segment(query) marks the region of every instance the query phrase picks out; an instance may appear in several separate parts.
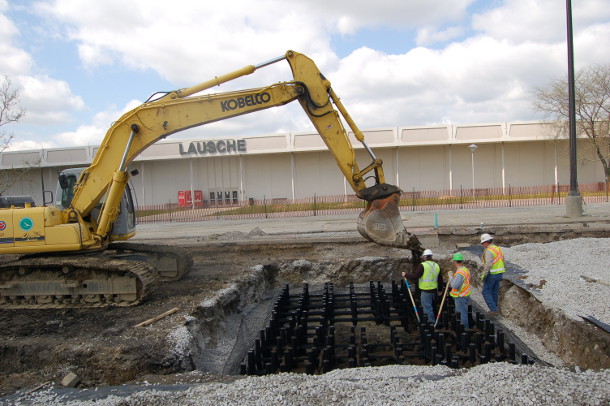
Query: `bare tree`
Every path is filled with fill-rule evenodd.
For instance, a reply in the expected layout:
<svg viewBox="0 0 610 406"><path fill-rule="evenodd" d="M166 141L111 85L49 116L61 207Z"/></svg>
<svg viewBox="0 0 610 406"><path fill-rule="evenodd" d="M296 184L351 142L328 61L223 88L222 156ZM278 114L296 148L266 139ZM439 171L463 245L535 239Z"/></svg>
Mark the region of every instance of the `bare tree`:
<svg viewBox="0 0 610 406"><path fill-rule="evenodd" d="M5 75L0 84L0 153L6 150L14 137L13 133L5 132L3 126L12 123L18 122L25 114L25 110L19 106L19 92L12 88L12 82L9 77ZM2 179L0 179L0 196L13 184L22 177L29 168L30 164L26 170L12 170L2 171Z"/></svg>
<svg viewBox="0 0 610 406"><path fill-rule="evenodd" d="M12 83L9 77L5 75L0 84L0 128L7 124L18 122L25 114L25 110L19 106L19 91L12 89ZM8 133L0 129L0 152L3 152L9 145L14 136L12 133Z"/></svg>
<svg viewBox="0 0 610 406"><path fill-rule="evenodd" d="M584 135L589 139L594 152L603 166L606 182L610 182L610 65L594 65L579 70L575 76L575 114L577 135ZM568 91L568 80L554 80L547 88L537 88L534 92L535 99L533 104L535 109L546 113L548 119L552 120L555 125L557 137L568 137L569 106Z"/></svg>

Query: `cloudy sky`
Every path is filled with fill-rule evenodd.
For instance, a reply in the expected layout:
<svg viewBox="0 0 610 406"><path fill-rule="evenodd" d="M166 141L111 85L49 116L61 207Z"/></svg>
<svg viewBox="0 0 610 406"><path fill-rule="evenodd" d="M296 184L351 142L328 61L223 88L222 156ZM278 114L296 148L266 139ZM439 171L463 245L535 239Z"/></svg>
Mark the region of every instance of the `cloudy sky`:
<svg viewBox="0 0 610 406"><path fill-rule="evenodd" d="M531 90L546 86L553 79L566 77L566 1L559 0L235 0L223 2L207 0L0 0L0 75L7 75L19 91L26 115L18 124L6 125L2 129L15 135L11 150L99 144L111 123L154 93L190 86L248 65L264 62L292 49L310 56L329 80L361 130L381 127L538 120L543 117L532 109ZM610 63L610 8L608 0L572 0L576 67ZM172 138L229 137L240 134L266 134L313 129L297 102L289 105L175 134ZM292 79L288 65L285 61L216 88L213 92L258 87Z"/></svg>

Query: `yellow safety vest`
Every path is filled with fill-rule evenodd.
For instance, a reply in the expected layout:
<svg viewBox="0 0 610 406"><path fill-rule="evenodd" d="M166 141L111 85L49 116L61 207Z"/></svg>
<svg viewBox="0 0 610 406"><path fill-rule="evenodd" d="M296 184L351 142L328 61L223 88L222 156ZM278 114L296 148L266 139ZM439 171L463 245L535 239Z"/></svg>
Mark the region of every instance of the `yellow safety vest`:
<svg viewBox="0 0 610 406"><path fill-rule="evenodd" d="M465 297L470 296L471 292L470 286L470 271L465 267L461 267L456 271L455 275L462 275L464 280L459 290L452 288L451 293L450 291L450 296L455 297Z"/></svg>
<svg viewBox="0 0 610 406"><path fill-rule="evenodd" d="M485 254L487 250L491 251L493 255L492 266L491 264L490 273L493 274L505 273L505 265L503 252L498 246L494 245L489 245L483 254L482 259L483 264L486 265Z"/></svg>
<svg viewBox="0 0 610 406"><path fill-rule="evenodd" d="M437 289L438 285L437 282L438 276L440 272L440 268L438 264L432 261L426 261L422 263L424 270L423 275L419 278L418 285L420 290L430 290Z"/></svg>

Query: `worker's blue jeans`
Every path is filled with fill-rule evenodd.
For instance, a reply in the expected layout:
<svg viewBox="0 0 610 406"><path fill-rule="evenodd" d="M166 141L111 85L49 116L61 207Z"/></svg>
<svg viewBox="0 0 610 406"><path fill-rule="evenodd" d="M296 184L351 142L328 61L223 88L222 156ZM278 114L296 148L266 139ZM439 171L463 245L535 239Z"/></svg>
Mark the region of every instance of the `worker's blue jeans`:
<svg viewBox="0 0 610 406"><path fill-rule="evenodd" d="M421 291L421 297L420 295L421 303L423 308L423 312L427 317L428 322L435 321L435 318L433 306L433 301L436 295L436 292L431 292Z"/></svg>
<svg viewBox="0 0 610 406"><path fill-rule="evenodd" d="M482 290L482 294L485 301L491 312L492 311L498 311L499 289L501 281L503 277L503 273L495 274L489 273L485 278Z"/></svg>
<svg viewBox="0 0 610 406"><path fill-rule="evenodd" d="M470 297L468 296L466 297L454 297L454 300L456 313L460 314L460 319L465 328L469 328L468 313L468 308Z"/></svg>

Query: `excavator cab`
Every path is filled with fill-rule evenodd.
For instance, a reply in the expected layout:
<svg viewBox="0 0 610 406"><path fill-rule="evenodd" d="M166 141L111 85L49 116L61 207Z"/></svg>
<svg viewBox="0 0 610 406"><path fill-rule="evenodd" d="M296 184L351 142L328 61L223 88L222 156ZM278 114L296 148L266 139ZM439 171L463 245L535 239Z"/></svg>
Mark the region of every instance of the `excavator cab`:
<svg viewBox="0 0 610 406"><path fill-rule="evenodd" d="M136 225L135 216L135 206L133 197L130 186L128 184L124 191L118 207L118 214L113 224L108 236L110 241L118 241L127 240L135 234ZM86 168L67 168L59 173L55 196L57 197L55 205L62 210L69 209L71 206L75 188L82 173ZM98 203L92 210L90 215L96 224L105 201L105 196Z"/></svg>
<svg viewBox="0 0 610 406"><path fill-rule="evenodd" d="M62 209L65 209L69 207L74 195L74 188L81 170L77 172L73 169L68 169L68 170L60 172L58 176L58 182L55 195L58 199L55 203L56 206Z"/></svg>

